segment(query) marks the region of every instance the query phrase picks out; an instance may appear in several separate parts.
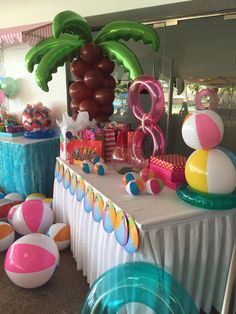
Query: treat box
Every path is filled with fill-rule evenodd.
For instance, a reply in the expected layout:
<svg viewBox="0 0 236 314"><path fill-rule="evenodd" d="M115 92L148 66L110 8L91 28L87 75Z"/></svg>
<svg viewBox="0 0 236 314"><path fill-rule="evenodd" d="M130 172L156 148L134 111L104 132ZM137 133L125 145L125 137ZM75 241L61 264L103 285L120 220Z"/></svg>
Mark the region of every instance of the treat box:
<svg viewBox="0 0 236 314"><path fill-rule="evenodd" d="M18 132L12 133L4 132L0 132L0 137L11 138L21 136L23 136L25 132Z"/></svg>
<svg viewBox="0 0 236 314"><path fill-rule="evenodd" d="M157 174L160 179L165 179L169 181L175 182L184 181L185 179L185 166L187 159L187 157L181 155L173 154L169 154L167 155L151 156L150 159L150 169L151 169Z"/></svg>

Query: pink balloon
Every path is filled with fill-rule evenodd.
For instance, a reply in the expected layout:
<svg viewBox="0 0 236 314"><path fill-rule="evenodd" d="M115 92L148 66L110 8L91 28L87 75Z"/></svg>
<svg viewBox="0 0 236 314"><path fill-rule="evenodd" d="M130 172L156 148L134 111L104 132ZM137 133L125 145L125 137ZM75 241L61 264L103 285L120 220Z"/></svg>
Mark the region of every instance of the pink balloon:
<svg viewBox="0 0 236 314"><path fill-rule="evenodd" d="M219 103L219 99L218 94L217 95L218 89L216 88L207 88L198 92L195 97L195 101L196 109L201 110L209 109L211 110L215 110L217 107ZM201 101L203 97L207 97L208 95L210 99L209 102L209 106L207 107L205 107L203 103Z"/></svg>
<svg viewBox="0 0 236 314"><path fill-rule="evenodd" d="M4 103L5 97L5 95L3 91L1 89L0 92L0 105Z"/></svg>
<svg viewBox="0 0 236 314"><path fill-rule="evenodd" d="M163 154L165 153L165 148L166 144L164 135L160 127L156 124L160 119L164 111L164 96L161 85L155 78L151 76L141 75L134 80L129 89L128 98L128 104L131 111L136 119L140 121L140 125L135 131L133 136L132 145L132 150L135 158L141 162L145 162L145 158L143 150L143 143L145 135L149 135L151 138L153 146L152 151L152 155ZM151 99L151 107L149 112L144 112L139 101L140 92L144 90L148 92Z"/></svg>

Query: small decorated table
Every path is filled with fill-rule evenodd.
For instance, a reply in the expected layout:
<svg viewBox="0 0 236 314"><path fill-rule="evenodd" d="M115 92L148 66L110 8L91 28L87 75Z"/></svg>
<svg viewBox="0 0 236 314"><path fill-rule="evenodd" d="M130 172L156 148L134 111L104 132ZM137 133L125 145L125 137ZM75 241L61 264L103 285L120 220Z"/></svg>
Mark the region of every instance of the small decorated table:
<svg viewBox="0 0 236 314"><path fill-rule="evenodd" d="M118 264L134 261L145 261L157 264L174 277L185 287L198 307L209 313L213 305L221 313L228 272L234 243L236 236L236 210L218 211L209 211L190 206L178 199L174 191L166 187L157 197L145 194L135 197L127 194L121 183L121 176L112 172L102 177L95 174L84 174L78 167L58 158L55 173L53 205L57 222L69 223L71 227L71 247L78 269L82 269L90 284L105 271ZM128 242L133 245L129 246L120 244L123 240L115 231L109 232L104 217L100 222L94 209L101 208L104 203L103 213L108 213L111 208L115 208L116 212L125 212L128 222ZM114 218L111 214L109 224L111 227ZM130 254L130 248L135 252ZM138 238L134 237L138 234Z"/></svg>
<svg viewBox="0 0 236 314"><path fill-rule="evenodd" d="M24 197L31 193L35 192L42 193L49 197L52 193L53 183L53 176L56 159L59 154L59 138L41 139L28 139L23 136L8 138L0 138L0 187L3 189L5 193L18 192Z"/></svg>

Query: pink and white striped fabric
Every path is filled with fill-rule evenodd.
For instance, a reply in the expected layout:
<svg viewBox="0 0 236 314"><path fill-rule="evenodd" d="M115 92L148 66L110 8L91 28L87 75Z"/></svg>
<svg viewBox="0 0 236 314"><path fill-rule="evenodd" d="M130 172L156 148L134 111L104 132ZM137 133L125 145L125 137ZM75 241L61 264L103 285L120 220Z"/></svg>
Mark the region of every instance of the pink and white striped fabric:
<svg viewBox="0 0 236 314"><path fill-rule="evenodd" d="M5 43L11 45L17 43L24 43L28 42L31 46L33 46L39 42L39 41L52 35L52 26L51 22L45 22L43 23L33 24L29 25L21 26L10 28L0 29L0 43Z"/></svg>
<svg viewBox="0 0 236 314"><path fill-rule="evenodd" d="M115 135L115 129L111 128L110 129L106 129L104 130L105 144L105 161L107 162L111 161L111 156L116 144Z"/></svg>

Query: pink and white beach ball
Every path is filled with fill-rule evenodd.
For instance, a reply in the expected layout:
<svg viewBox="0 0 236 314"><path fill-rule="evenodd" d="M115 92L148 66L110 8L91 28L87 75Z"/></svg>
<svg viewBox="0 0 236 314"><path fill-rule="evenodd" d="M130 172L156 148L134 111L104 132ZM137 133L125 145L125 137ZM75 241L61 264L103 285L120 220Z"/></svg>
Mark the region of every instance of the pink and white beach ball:
<svg viewBox="0 0 236 314"><path fill-rule="evenodd" d="M13 227L9 224L5 222L0 221L0 252L7 250L10 245L14 242L15 237L15 233Z"/></svg>
<svg viewBox="0 0 236 314"><path fill-rule="evenodd" d="M13 216L12 223L15 230L16 231L21 234L24 235L32 233L45 233L49 227L53 224L53 213L49 205L45 203L41 200L30 200L24 202L18 207Z"/></svg>
<svg viewBox="0 0 236 314"><path fill-rule="evenodd" d="M211 110L204 110L194 113L190 113L185 119L182 128L182 136L185 143L190 147L194 149L210 149L216 147L221 141L223 136L224 130L223 122L220 116L215 112Z"/></svg>
<svg viewBox="0 0 236 314"><path fill-rule="evenodd" d="M43 285L50 279L54 272L56 267L59 263L59 252L57 247L54 241L46 235L33 233L22 237L13 243L9 248L6 255L4 266L6 273L11 281L16 285L20 287L27 288L35 288Z"/></svg>
<svg viewBox="0 0 236 314"><path fill-rule="evenodd" d="M68 224L62 223L55 223L50 226L46 234L52 239L54 240L59 250L63 250L67 248L69 246L70 242L70 227Z"/></svg>
<svg viewBox="0 0 236 314"><path fill-rule="evenodd" d="M12 206L8 212L7 219L10 224L12 224L13 216L15 212L17 209L21 204L17 204L13 206Z"/></svg>

